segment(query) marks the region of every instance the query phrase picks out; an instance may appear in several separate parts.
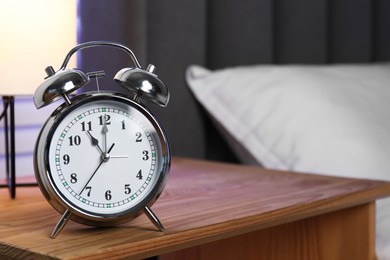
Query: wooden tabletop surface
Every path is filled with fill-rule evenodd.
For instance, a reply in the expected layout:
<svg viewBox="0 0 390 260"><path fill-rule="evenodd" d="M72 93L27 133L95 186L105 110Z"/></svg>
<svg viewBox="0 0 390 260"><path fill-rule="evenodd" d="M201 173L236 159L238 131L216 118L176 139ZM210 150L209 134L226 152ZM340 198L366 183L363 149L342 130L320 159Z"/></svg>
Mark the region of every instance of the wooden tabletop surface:
<svg viewBox="0 0 390 260"><path fill-rule="evenodd" d="M266 170L260 168L209 162L174 157L167 185L162 195L152 208L165 227L165 232L158 232L150 221L143 215L126 224L111 228L97 228L89 227L70 221L56 239L48 238L60 216L46 201L37 187L28 187L18 188L16 200L11 200L6 189L0 189L0 255L6 255L20 258L43 257L62 259L114 259L126 257L143 258L164 253L285 223L369 202L390 195L390 184L385 182L331 177Z"/></svg>

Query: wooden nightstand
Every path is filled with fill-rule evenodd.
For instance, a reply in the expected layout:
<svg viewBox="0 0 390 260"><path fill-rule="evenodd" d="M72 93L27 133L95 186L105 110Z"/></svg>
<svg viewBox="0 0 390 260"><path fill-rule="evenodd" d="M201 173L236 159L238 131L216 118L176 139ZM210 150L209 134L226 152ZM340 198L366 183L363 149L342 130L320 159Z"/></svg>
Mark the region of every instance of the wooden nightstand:
<svg viewBox="0 0 390 260"><path fill-rule="evenodd" d="M390 183L374 181L330 177L265 170L260 168L175 158L167 186L160 199L152 207L166 228L164 232L158 232L146 217L142 216L124 225L111 228L91 228L70 221L56 240L49 238L50 233L60 216L45 200L37 188L19 188L16 200L9 199L7 190L0 190L0 255L24 259L96 259L143 258L158 255L163 259L265 259L375 259L375 200L390 195Z"/></svg>

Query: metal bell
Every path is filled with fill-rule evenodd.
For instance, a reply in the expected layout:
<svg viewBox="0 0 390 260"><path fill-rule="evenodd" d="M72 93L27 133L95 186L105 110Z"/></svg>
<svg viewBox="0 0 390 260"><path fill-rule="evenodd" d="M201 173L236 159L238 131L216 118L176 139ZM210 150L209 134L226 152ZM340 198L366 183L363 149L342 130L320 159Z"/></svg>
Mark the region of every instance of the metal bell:
<svg viewBox="0 0 390 260"><path fill-rule="evenodd" d="M34 97L34 103L37 109L41 108L61 98L64 98L66 102L69 102L67 95L78 89L90 81L89 77L83 72L79 70L75 69L61 69L55 73L52 67L48 67L46 70L48 76L44 82L39 86L35 92Z"/></svg>
<svg viewBox="0 0 390 260"><path fill-rule="evenodd" d="M168 89L162 81L154 74L155 68L151 63L146 70L139 68L125 68L121 70L115 75L114 79L120 85L129 91L135 94L135 98L136 100L140 97L164 107L168 104L170 95Z"/></svg>

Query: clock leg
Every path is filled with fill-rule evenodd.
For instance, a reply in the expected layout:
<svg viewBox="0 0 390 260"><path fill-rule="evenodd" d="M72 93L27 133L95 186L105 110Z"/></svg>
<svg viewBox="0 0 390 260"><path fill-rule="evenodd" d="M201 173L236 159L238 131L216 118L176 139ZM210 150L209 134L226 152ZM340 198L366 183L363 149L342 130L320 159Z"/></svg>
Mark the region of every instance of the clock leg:
<svg viewBox="0 0 390 260"><path fill-rule="evenodd" d="M164 231L164 228L162 224L158 218L149 207L146 206L144 209L144 212L149 219L159 230L160 231Z"/></svg>
<svg viewBox="0 0 390 260"><path fill-rule="evenodd" d="M57 224L53 230L50 237L54 239L62 230L70 218L70 217L72 213L68 210L66 210Z"/></svg>

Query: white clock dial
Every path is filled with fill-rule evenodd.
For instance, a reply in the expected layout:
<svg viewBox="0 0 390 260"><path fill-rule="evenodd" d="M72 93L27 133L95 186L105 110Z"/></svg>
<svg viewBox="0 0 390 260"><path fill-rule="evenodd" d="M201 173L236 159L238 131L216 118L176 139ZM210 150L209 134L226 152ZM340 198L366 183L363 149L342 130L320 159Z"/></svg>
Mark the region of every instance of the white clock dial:
<svg viewBox="0 0 390 260"><path fill-rule="evenodd" d="M66 115L57 126L50 139L48 154L50 171L49 178L58 193L70 207L87 214L103 216L121 214L129 210L134 210L141 201L147 198L154 189L158 180L162 163L162 149L160 137L155 125L146 114L125 103L107 99L86 103L78 107Z"/></svg>

